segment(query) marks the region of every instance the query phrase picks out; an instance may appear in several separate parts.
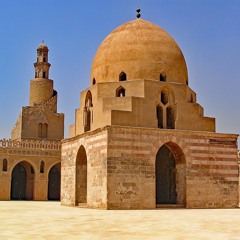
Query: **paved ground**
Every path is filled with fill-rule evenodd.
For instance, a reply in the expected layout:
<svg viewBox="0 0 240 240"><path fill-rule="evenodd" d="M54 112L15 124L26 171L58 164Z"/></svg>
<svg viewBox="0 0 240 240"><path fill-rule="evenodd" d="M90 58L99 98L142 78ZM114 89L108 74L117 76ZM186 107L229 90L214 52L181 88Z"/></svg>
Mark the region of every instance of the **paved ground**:
<svg viewBox="0 0 240 240"><path fill-rule="evenodd" d="M92 239L96 240L101 239L122 239L126 240L131 239L143 240L154 239L162 239L166 240L170 239L179 240L185 239L192 240L205 239L224 240L229 239L240 240L240 209L209 210L205 209L179 209L169 210L165 209L157 210L140 210L120 211L84 209L80 208L62 207L59 202L54 202L0 201L0 240L11 239L31 239L35 240L40 239L62 239L66 240L77 239L83 239L85 240Z"/></svg>

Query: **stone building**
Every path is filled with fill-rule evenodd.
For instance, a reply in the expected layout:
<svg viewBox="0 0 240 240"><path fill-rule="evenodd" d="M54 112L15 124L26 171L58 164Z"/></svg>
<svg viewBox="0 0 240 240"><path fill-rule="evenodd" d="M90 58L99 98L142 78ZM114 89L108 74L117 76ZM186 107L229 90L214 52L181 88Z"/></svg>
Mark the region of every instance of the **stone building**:
<svg viewBox="0 0 240 240"><path fill-rule="evenodd" d="M90 87L80 93L80 106L75 112L75 122L70 128L70 138L62 140L62 153L61 172L62 176L61 193L61 204L72 206L83 204L91 208L118 209L153 209L160 206L180 206L190 208L233 208L238 206L239 181L237 155L237 134L221 134L215 132L215 119L204 116L204 110L197 101L196 94L189 86L187 67L183 54L175 41L168 33L158 26L148 21L141 19L138 14L138 19L123 24L110 33L100 45L93 60L90 81Z"/></svg>
<svg viewBox="0 0 240 240"><path fill-rule="evenodd" d="M34 65L35 69L35 78L30 81L30 91L29 106L22 107L20 114L15 125L12 130L10 140L0 140L0 184L1 188L0 195L0 200L20 199L33 200L60 200L61 145L61 141L64 137L64 115L61 113L57 113L57 92L53 87L53 80L49 79L49 70L51 65L48 61L48 47L43 43L37 48L37 61Z"/></svg>

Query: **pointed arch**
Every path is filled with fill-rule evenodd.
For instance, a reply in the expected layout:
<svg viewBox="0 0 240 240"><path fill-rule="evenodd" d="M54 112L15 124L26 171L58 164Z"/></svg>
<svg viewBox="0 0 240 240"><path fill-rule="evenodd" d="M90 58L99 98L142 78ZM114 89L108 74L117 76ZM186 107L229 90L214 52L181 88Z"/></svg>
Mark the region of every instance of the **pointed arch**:
<svg viewBox="0 0 240 240"><path fill-rule="evenodd" d="M92 119L93 113L93 109L92 111L93 106L92 99L92 95L91 91L88 90L88 91L85 98L85 104L83 112L83 120L84 132L90 131L91 129L91 120L93 123L93 117Z"/></svg>
<svg viewBox="0 0 240 240"><path fill-rule="evenodd" d="M7 159L3 159L3 162L2 171L7 172L8 168L8 163Z"/></svg>
<svg viewBox="0 0 240 240"><path fill-rule="evenodd" d="M119 86L116 90L116 97L125 97L125 88L124 88L121 86Z"/></svg>
<svg viewBox="0 0 240 240"><path fill-rule="evenodd" d="M167 128L170 129L174 129L175 127L175 122L174 111L172 107L170 105L168 108L167 106L166 112Z"/></svg>
<svg viewBox="0 0 240 240"><path fill-rule="evenodd" d="M119 75L119 81L126 81L127 79L127 77L126 73L122 71Z"/></svg>
<svg viewBox="0 0 240 240"><path fill-rule="evenodd" d="M169 86L164 86L159 90L158 95L157 104L156 108L157 112L157 127L159 128L170 129L174 129L175 127L175 117L176 119L175 112L175 108L176 108L175 104L175 100L174 93L171 88L167 87Z"/></svg>
<svg viewBox="0 0 240 240"><path fill-rule="evenodd" d="M88 91L85 98L85 107L88 107L89 108L93 106L92 101L92 94L90 90L88 90Z"/></svg>
<svg viewBox="0 0 240 240"><path fill-rule="evenodd" d="M160 76L160 81L165 82L166 82L166 78L167 78L165 73L161 73Z"/></svg>
<svg viewBox="0 0 240 240"><path fill-rule="evenodd" d="M76 159L76 185L75 202L77 206L80 203L87 203L87 158L86 151L83 145L81 145L78 151Z"/></svg>
<svg viewBox="0 0 240 240"><path fill-rule="evenodd" d="M156 162L155 166L156 172L156 204L176 204L177 200L176 185L176 176L175 171L176 163L173 155L167 146L163 145L159 150L156 157Z"/></svg>
<svg viewBox="0 0 240 240"><path fill-rule="evenodd" d="M47 138L48 134L48 124L46 123L38 123L38 138L44 139L42 138Z"/></svg>
<svg viewBox="0 0 240 240"><path fill-rule="evenodd" d="M35 173L34 169L30 163L26 161L20 161L22 162L17 163L14 167L11 174L12 178L11 179L11 199L14 200L33 200L34 196L33 197L34 187L34 179Z"/></svg>
<svg viewBox="0 0 240 240"><path fill-rule="evenodd" d="M160 147L156 155L155 167L156 179L156 204L175 204L186 205L186 162L184 154L181 148L175 143L171 142L167 142Z"/></svg>
<svg viewBox="0 0 240 240"><path fill-rule="evenodd" d="M51 168L48 174L48 200L60 200L60 196L61 182L61 163L58 163L51 167Z"/></svg>
<svg viewBox="0 0 240 240"><path fill-rule="evenodd" d="M158 122L158 128L163 128L163 111L162 107L158 105L156 109L156 113Z"/></svg>

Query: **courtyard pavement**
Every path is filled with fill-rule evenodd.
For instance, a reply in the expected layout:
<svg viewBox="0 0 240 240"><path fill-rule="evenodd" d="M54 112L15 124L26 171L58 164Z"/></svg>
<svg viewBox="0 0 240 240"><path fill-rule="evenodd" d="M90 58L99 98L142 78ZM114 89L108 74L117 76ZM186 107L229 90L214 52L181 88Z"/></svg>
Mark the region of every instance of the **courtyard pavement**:
<svg viewBox="0 0 240 240"><path fill-rule="evenodd" d="M15 201L0 201L0 240L17 239L28 239L32 240L43 239L62 239L66 240L77 239L83 239L85 240L92 239L96 240L101 239L122 239L126 240L131 239L144 240L161 239L166 240L170 239L179 240L212 239L217 240L226 239L240 240L240 209L169 209L147 210L119 210L115 211L111 210L99 210L60 206L59 202L16 201Z"/></svg>

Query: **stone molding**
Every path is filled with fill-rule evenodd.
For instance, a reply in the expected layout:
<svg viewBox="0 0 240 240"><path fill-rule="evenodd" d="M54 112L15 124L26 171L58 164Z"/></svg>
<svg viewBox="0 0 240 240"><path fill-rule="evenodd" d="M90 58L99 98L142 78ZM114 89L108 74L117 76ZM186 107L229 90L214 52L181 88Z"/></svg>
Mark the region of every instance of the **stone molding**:
<svg viewBox="0 0 240 240"><path fill-rule="evenodd" d="M0 139L0 149L3 148L7 148L12 150L16 149L17 150L24 149L28 150L33 149L44 151L48 150L52 150L60 152L61 148L61 141L53 141L35 140L30 140L28 139L19 141L7 139Z"/></svg>

